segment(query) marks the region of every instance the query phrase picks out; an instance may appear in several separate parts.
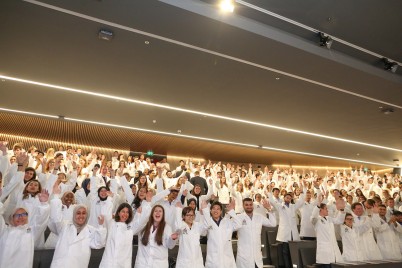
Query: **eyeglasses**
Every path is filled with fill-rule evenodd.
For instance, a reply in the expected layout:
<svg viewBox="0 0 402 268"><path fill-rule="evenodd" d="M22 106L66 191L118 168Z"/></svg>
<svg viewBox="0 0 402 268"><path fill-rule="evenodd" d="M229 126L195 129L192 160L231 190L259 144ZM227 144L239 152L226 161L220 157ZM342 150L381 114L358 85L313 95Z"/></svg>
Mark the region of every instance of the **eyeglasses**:
<svg viewBox="0 0 402 268"><path fill-rule="evenodd" d="M28 215L28 214L26 211L25 213L15 214L13 216L15 219L19 219L23 217L27 217Z"/></svg>

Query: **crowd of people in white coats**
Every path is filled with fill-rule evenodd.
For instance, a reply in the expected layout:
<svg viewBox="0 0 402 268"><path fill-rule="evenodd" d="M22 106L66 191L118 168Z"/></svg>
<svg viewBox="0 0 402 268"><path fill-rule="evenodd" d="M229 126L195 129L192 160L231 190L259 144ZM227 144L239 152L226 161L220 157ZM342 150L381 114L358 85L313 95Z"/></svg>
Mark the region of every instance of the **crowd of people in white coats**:
<svg viewBox="0 0 402 268"><path fill-rule="evenodd" d="M179 245L176 267L245 268L262 267L261 230L263 226L272 227L278 226L277 241L282 242L285 267L292 267L288 242L295 240L317 240L316 262L324 267L336 262L402 259L402 201L400 197L402 182L400 175L389 174L381 175L359 169L327 172L325 176L319 176L316 171L299 171L292 169L273 169L217 162L195 162L190 159L180 161L180 165L171 169L165 158L156 164L143 155L135 156L114 153L111 159L95 151L84 153L81 149L61 146L57 151L52 148L42 151L33 146L27 149L20 143L8 148L8 142L0 142L0 259L0 267L32 267L34 250L44 248L55 248L51 267L88 267L91 249L105 248L100 267L131 267L133 236L138 234L138 249L134 267L168 267L168 250ZM200 241L201 236L207 236L207 250L205 264L202 255ZM233 231L237 240L237 255L235 260L232 247ZM46 240L44 233L47 228L51 231ZM342 240L342 254L337 242Z"/></svg>

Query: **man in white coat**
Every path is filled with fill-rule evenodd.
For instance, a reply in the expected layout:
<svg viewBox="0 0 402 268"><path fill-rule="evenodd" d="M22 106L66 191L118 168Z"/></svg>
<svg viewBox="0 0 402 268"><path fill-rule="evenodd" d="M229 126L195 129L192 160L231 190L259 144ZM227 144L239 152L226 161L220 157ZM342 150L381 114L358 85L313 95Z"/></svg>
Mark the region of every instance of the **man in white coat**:
<svg viewBox="0 0 402 268"><path fill-rule="evenodd" d="M268 196L270 202L278 212L280 224L279 224L277 236L276 240L282 242L283 242L283 255L286 268L292 267L290 252L288 241L300 240L300 239L297 227L296 216L296 211L303 205L305 193L304 192L304 188L302 184L300 184L300 187L303 192L300 196L296 204L291 204L292 197L289 193L285 195L283 204L277 203L273 197L272 193L269 190Z"/></svg>
<svg viewBox="0 0 402 268"><path fill-rule="evenodd" d="M335 234L334 224L343 224L345 217L345 213L344 211L346 203L343 199L338 199L336 202L336 208L338 211L336 217L329 217L328 209L326 204L322 203L323 197L322 195L319 195L318 200L318 206L314 207L313 212L311 217L311 221L316 231L317 240L316 263L321 265L321 267L331 267L331 263L340 262L342 261L342 257L338 246Z"/></svg>
<svg viewBox="0 0 402 268"><path fill-rule="evenodd" d="M364 260L382 260L383 258L376 242L374 239L373 228L369 228L363 231L358 233L358 244L362 246L364 253ZM372 218L371 217L371 213L369 209L367 216L363 216L363 211L364 213L363 207L361 203L353 203L351 207L354 217L354 228L359 229L358 227L365 224L365 222L370 220L369 218L371 218L371 226L373 227L377 227L381 225L379 218Z"/></svg>
<svg viewBox="0 0 402 268"><path fill-rule="evenodd" d="M311 222L311 217L314 207L318 206L317 205L317 202L311 200L312 195L310 190L308 190L306 194L305 203L301 206L300 211L301 216L300 237L304 240L315 240L316 238L316 234L312 223Z"/></svg>
<svg viewBox="0 0 402 268"><path fill-rule="evenodd" d="M255 267L262 268L263 266L261 247L261 234L262 226L271 227L276 227L276 219L274 215L271 211L271 206L267 200L263 200L262 203L263 207L268 210L268 218L257 213L253 213L254 208L252 198L245 198L243 201L243 206L244 212L235 216L242 224L237 232L238 236L238 245L236 262L237 268L246 268Z"/></svg>

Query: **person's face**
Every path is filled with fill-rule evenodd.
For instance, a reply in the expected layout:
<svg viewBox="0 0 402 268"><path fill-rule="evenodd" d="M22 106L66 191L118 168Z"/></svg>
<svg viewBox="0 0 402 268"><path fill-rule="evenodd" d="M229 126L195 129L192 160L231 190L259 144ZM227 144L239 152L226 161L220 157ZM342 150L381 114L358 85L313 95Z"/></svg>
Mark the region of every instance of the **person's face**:
<svg viewBox="0 0 402 268"><path fill-rule="evenodd" d="M67 206L68 207L73 203L74 199L74 195L71 193L66 193L68 194L64 195L63 200L62 199L63 204Z"/></svg>
<svg viewBox="0 0 402 268"><path fill-rule="evenodd" d="M397 221L401 223L402 221L402 215L397 215L399 216L396 216Z"/></svg>
<svg viewBox="0 0 402 268"><path fill-rule="evenodd" d="M366 209L371 209L374 207L371 205L367 202L364 203Z"/></svg>
<svg viewBox="0 0 402 268"><path fill-rule="evenodd" d="M311 195L312 197L311 192L307 192L306 195L306 200L309 202L311 199Z"/></svg>
<svg viewBox="0 0 402 268"><path fill-rule="evenodd" d="M273 193L274 197L278 198L279 196L279 192L280 194L279 190L274 190Z"/></svg>
<svg viewBox="0 0 402 268"><path fill-rule="evenodd" d="M65 158L64 157L62 154L60 155L55 159L61 161Z"/></svg>
<svg viewBox="0 0 402 268"><path fill-rule="evenodd" d="M58 181L63 182L63 183L67 181L66 175L62 173L59 173L58 176Z"/></svg>
<svg viewBox="0 0 402 268"><path fill-rule="evenodd" d="M178 195L178 191L171 191L169 195L169 199L172 200L176 199Z"/></svg>
<svg viewBox="0 0 402 268"><path fill-rule="evenodd" d="M284 198L285 203L289 203L288 204L291 202L292 198L290 195L286 195Z"/></svg>
<svg viewBox="0 0 402 268"><path fill-rule="evenodd" d="M347 196L347 198L346 198L348 203L351 204L352 204L353 200L353 197L351 196Z"/></svg>
<svg viewBox="0 0 402 268"><path fill-rule="evenodd" d="M24 178L25 180L29 180L33 178L34 174L34 171L30 170L28 171L26 171L25 174Z"/></svg>
<svg viewBox="0 0 402 268"><path fill-rule="evenodd" d="M122 208L124 209L120 210L118 214L120 218L120 222L126 222L128 220L129 216L129 209L125 207L126 208Z"/></svg>
<svg viewBox="0 0 402 268"><path fill-rule="evenodd" d="M29 183L27 187L27 192L31 194L33 194L39 192L39 183L35 181L34 181L30 183Z"/></svg>
<svg viewBox="0 0 402 268"><path fill-rule="evenodd" d="M146 177L145 176L141 176L139 180L141 184L144 184L146 181Z"/></svg>
<svg viewBox="0 0 402 268"><path fill-rule="evenodd" d="M27 211L21 208L17 210L16 211L13 215L13 225L15 226L19 226L24 225L28 223L28 215Z"/></svg>
<svg viewBox="0 0 402 268"><path fill-rule="evenodd" d="M123 168L124 168L125 164L125 162L124 161L120 161L120 167Z"/></svg>
<svg viewBox="0 0 402 268"><path fill-rule="evenodd" d="M84 167L86 162L85 161L84 159L80 159L79 162L82 167Z"/></svg>
<svg viewBox="0 0 402 268"><path fill-rule="evenodd" d="M206 177L209 177L211 173L209 172L211 171L207 170L205 172Z"/></svg>
<svg viewBox="0 0 402 268"><path fill-rule="evenodd" d="M102 175L105 176L107 173L108 172L108 168L104 166L103 166L101 170Z"/></svg>
<svg viewBox="0 0 402 268"><path fill-rule="evenodd" d="M394 206L394 200L393 199L389 199L387 202L387 206L391 208L395 207Z"/></svg>
<svg viewBox="0 0 402 268"><path fill-rule="evenodd" d="M386 208L384 207L379 207L378 210L380 216L384 217L386 214Z"/></svg>
<svg viewBox="0 0 402 268"><path fill-rule="evenodd" d="M361 205L357 205L353 211L353 213L357 216L362 216L364 211L362 206Z"/></svg>
<svg viewBox="0 0 402 268"><path fill-rule="evenodd" d="M144 199L145 199L147 191L145 188L141 188L138 192L138 195L139 199L143 200Z"/></svg>
<svg viewBox="0 0 402 268"><path fill-rule="evenodd" d="M154 178L156 174L155 171L153 171L148 175L152 178Z"/></svg>
<svg viewBox="0 0 402 268"><path fill-rule="evenodd" d="M347 227L351 227L353 226L353 222L354 220L353 216L349 216L345 217L345 222L344 220L345 225L349 226Z"/></svg>
<svg viewBox="0 0 402 268"><path fill-rule="evenodd" d="M388 198L389 196L389 195L388 191L383 191L383 196Z"/></svg>
<svg viewBox="0 0 402 268"><path fill-rule="evenodd" d="M195 211L196 207L196 203L193 201L189 203L188 206L194 209Z"/></svg>
<svg viewBox="0 0 402 268"><path fill-rule="evenodd" d="M328 216L328 210L327 206L324 206L324 208L320 209L320 215L325 217Z"/></svg>
<svg viewBox="0 0 402 268"><path fill-rule="evenodd" d="M16 148L14 151L14 155L17 156L23 151L19 148Z"/></svg>
<svg viewBox="0 0 402 268"><path fill-rule="evenodd" d="M163 215L163 209L159 207L157 207L154 209L153 216L152 214L154 222L160 223L162 221Z"/></svg>
<svg viewBox="0 0 402 268"><path fill-rule="evenodd" d="M79 225L83 225L86 221L87 216L87 212L85 208L82 207L78 209L76 214L75 217L75 222Z"/></svg>
<svg viewBox="0 0 402 268"><path fill-rule="evenodd" d="M246 213L249 214L253 213L254 208L253 206L253 202L251 201L244 201L243 204L243 208Z"/></svg>
<svg viewBox="0 0 402 268"><path fill-rule="evenodd" d="M170 172L167 172L166 174L168 178L172 178L172 172L168 171Z"/></svg>
<svg viewBox="0 0 402 268"><path fill-rule="evenodd" d="M194 193L196 194L200 194L201 192L201 188L199 186L195 186L197 187L194 187Z"/></svg>
<svg viewBox="0 0 402 268"><path fill-rule="evenodd" d="M211 214L212 218L217 219L219 219L222 213L222 211L219 205L214 205L211 209Z"/></svg>
<svg viewBox="0 0 402 268"><path fill-rule="evenodd" d="M194 211L190 211L184 216L184 220L187 224L191 224L189 225L193 224L195 216Z"/></svg>
<svg viewBox="0 0 402 268"><path fill-rule="evenodd" d="M12 164L16 162L16 157L14 156L13 155L10 159L10 164Z"/></svg>
<svg viewBox="0 0 402 268"><path fill-rule="evenodd" d="M107 194L108 192L106 188L102 188L99 193L99 196L102 198L107 198Z"/></svg>
<svg viewBox="0 0 402 268"><path fill-rule="evenodd" d="M137 190L136 186L134 184L131 189L133 194L136 194Z"/></svg>

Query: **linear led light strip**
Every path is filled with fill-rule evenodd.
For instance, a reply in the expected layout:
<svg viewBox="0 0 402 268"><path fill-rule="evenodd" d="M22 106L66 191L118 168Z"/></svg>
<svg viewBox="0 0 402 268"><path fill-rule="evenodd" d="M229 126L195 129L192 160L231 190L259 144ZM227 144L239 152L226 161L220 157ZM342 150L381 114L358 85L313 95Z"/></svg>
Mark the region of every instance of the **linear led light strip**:
<svg viewBox="0 0 402 268"><path fill-rule="evenodd" d="M372 147L400 152L402 152L401 149L389 147L373 144L352 140L346 139L325 135L304 131L288 128L267 124L235 118L208 113L176 107L132 99L120 97L112 95L88 91L67 87L55 85L39 82L17 78L8 76L0 75L0 79L4 79L14 81L30 84L62 90L105 98L127 102L133 103L165 109L188 113L200 115L209 117L247 124L290 132L312 136L322 138L356 144ZM40 113L35 115L42 116Z"/></svg>
<svg viewBox="0 0 402 268"><path fill-rule="evenodd" d="M42 139L29 137L17 135L6 134L4 133L0 133L0 136L2 136L6 138L11 138L25 140L36 141L49 143L60 144L65 144L77 147L86 147L103 150L109 151L130 152L127 150L117 149L102 147L96 146L92 146L67 142L51 140ZM49 115L45 117L53 117ZM30 114L25 112L24 114Z"/></svg>
<svg viewBox="0 0 402 268"><path fill-rule="evenodd" d="M245 1L239 0L235 0L235 2L248 7L250 8L271 16L287 22L305 29L315 33L324 32L313 28L298 22L285 17L278 14L270 11L249 3ZM336 41L343 44L376 57L379 58L387 58L387 57L361 47L341 39L333 36L334 35L330 35L331 38ZM402 64L402 63L392 60L394 62L401 66Z"/></svg>
<svg viewBox="0 0 402 268"><path fill-rule="evenodd" d="M217 56L238 62L276 73L293 78L313 84L324 87L357 97L397 108L402 109L402 106L394 104L384 101L360 94L343 89L313 80L279 70L255 63L207 49L188 44L188 43L178 41L143 31L108 21L100 19L80 13L44 3L34 0L23 0L23 1L68 14L74 16L78 17L95 22L131 32L146 36L163 41L199 51Z"/></svg>
<svg viewBox="0 0 402 268"><path fill-rule="evenodd" d="M364 161L353 159L344 158L326 155L317 154L305 152L290 150L283 149L271 147L262 147L255 145L235 142L217 139L181 134L152 130L121 125L115 124L92 121L66 117L65 116L64 120L82 123L98 125L132 130L137 131L152 133L163 135L173 136L183 138L187 138L205 141L214 142L245 147L252 148L256 148L274 151L290 153L299 154L310 156L340 160L361 163L377 165L389 167L396 167L391 165L373 162ZM0 111L4 111L17 113L30 114L30 112L8 109L0 107ZM40 115L44 117L55 118L51 115L42 114ZM39 115L36 113L31 113L34 115Z"/></svg>

